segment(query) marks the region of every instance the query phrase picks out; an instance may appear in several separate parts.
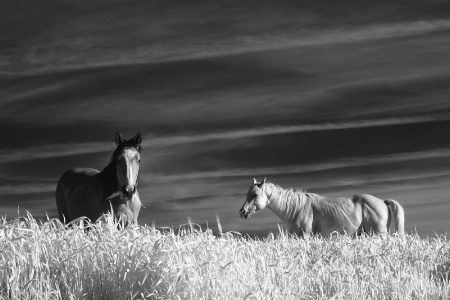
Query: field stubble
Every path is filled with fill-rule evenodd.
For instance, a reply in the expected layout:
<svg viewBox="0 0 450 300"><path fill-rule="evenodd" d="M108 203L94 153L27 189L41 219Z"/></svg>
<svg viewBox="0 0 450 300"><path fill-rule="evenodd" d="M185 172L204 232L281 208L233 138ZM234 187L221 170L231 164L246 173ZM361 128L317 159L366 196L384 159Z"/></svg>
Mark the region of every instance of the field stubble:
<svg viewBox="0 0 450 300"><path fill-rule="evenodd" d="M30 215L25 218L12 220L0 219L0 299L448 299L450 295L449 277L450 265L450 243L445 236L423 239L417 235L358 237L336 236L326 239L309 236L301 238L287 234L281 230L262 239L245 237L233 232L215 234L209 229L203 230L195 224L188 224L176 229L158 229L146 226L130 226L120 230L108 216L105 223L86 224L81 220L74 222L73 226L63 226L57 219L38 224Z"/></svg>

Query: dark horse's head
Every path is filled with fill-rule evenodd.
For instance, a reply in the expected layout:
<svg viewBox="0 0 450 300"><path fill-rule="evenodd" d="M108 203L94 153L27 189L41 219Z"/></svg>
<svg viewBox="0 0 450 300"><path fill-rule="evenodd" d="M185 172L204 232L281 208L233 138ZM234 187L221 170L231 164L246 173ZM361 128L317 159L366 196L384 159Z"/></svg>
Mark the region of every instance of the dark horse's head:
<svg viewBox="0 0 450 300"><path fill-rule="evenodd" d="M123 200L130 200L136 192L138 183L139 166L141 153L141 147L140 145L142 141L141 133L139 130L134 137L128 140L124 140L122 135L118 132L116 133L115 140L117 147L112 156L110 163L110 165L116 165L117 191Z"/></svg>

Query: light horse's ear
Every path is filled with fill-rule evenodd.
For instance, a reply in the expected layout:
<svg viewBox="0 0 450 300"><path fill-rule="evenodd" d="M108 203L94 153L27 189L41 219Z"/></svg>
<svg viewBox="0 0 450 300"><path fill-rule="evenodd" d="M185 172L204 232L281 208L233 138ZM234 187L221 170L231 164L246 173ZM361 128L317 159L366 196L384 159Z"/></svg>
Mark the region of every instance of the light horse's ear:
<svg viewBox="0 0 450 300"><path fill-rule="evenodd" d="M259 185L258 184L259 188L263 188L266 182L266 178L264 178L264 179Z"/></svg>
<svg viewBox="0 0 450 300"><path fill-rule="evenodd" d="M123 142L123 138L122 134L118 131L117 130L115 137L115 142L117 146L121 144Z"/></svg>
<svg viewBox="0 0 450 300"><path fill-rule="evenodd" d="M264 180L260 183L258 184L257 180L254 178L253 183L255 185L257 185L261 188L266 182L266 178L264 178Z"/></svg>
<svg viewBox="0 0 450 300"><path fill-rule="evenodd" d="M139 130L133 138L136 143L136 145L140 145L142 141L141 133Z"/></svg>

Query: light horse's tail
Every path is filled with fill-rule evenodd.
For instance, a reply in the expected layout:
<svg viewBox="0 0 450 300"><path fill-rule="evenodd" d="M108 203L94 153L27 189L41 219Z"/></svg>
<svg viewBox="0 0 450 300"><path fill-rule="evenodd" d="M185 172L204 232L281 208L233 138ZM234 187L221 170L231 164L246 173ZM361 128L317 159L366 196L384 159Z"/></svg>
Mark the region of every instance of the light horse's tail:
<svg viewBox="0 0 450 300"><path fill-rule="evenodd" d="M399 237L404 235L404 221L405 223L404 214L404 210L402 206L396 201L391 199L388 199L384 201L385 203L388 207L390 215L390 220L394 220L395 224L395 229L398 233ZM390 225L390 221L389 220L387 228L388 227L389 229Z"/></svg>

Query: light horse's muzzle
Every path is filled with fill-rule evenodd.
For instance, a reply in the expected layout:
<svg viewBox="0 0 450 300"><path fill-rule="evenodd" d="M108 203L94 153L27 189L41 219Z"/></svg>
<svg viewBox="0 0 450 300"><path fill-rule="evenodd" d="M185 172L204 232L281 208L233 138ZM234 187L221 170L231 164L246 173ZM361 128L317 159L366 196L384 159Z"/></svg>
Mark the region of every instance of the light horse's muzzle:
<svg viewBox="0 0 450 300"><path fill-rule="evenodd" d="M240 217L243 218L248 219L250 216L252 212L248 209L248 205L244 204L240 210L239 209Z"/></svg>

